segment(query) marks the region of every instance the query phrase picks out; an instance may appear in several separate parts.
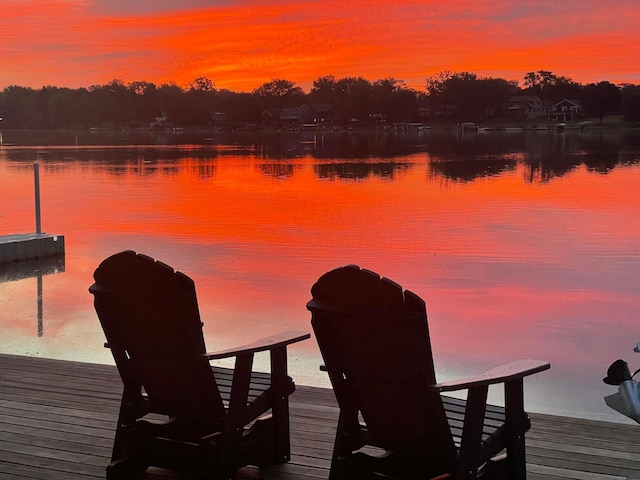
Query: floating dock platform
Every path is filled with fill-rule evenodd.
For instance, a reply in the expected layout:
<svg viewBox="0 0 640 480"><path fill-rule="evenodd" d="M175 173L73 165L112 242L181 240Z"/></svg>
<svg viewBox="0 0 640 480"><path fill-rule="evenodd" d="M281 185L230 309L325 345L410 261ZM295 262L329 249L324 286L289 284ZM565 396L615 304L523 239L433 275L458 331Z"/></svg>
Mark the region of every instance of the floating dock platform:
<svg viewBox="0 0 640 480"><path fill-rule="evenodd" d="M27 234L18 234L4 235L0 236L0 264L43 258L51 256L61 256L65 254L64 236L39 233L29 233Z"/></svg>

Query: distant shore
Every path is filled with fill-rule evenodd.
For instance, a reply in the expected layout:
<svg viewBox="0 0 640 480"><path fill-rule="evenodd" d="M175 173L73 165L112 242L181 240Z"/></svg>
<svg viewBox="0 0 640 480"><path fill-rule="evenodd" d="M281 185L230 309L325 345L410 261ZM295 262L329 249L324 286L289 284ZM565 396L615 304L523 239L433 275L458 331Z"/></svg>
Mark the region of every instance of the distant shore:
<svg viewBox="0 0 640 480"><path fill-rule="evenodd" d="M125 126L113 124L103 124L96 126L73 127L50 129L0 129L0 145L3 145L1 133L5 133L4 144L9 141L6 134L32 132L51 134L58 132L70 132L100 134L116 133L120 134L135 133L205 134L228 133L281 133L290 134L310 132L336 133L343 132L367 133L386 132L454 132L463 130L467 133L480 132L552 131L577 130L581 131L598 130L640 130L640 124L627 123L620 114L603 117L602 122L597 118L583 118L575 121L557 122L540 119L511 122L502 120L478 122L457 122L446 120L439 120L409 123L405 122L397 123L345 125L261 125L253 123L218 126L208 125L181 127L153 128L138 126Z"/></svg>

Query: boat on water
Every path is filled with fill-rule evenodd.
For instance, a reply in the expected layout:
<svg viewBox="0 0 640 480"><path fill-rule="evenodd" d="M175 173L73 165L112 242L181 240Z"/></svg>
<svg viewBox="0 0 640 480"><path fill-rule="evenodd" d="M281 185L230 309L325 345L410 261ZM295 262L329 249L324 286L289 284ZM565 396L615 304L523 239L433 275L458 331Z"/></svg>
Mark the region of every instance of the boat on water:
<svg viewBox="0 0 640 480"><path fill-rule="evenodd" d="M464 122L457 124L458 129L462 132L464 133L469 132L475 132L479 129L478 128L476 124L472 122Z"/></svg>

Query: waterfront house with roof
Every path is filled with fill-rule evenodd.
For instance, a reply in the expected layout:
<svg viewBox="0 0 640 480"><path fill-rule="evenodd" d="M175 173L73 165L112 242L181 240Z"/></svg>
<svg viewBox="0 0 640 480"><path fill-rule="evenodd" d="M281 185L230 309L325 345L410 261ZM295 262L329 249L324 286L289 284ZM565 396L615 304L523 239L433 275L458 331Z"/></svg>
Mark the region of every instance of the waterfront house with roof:
<svg viewBox="0 0 640 480"><path fill-rule="evenodd" d="M524 95L519 95L517 96L513 96L508 100L506 110L508 117L514 120L530 120L538 118L544 115L543 101L538 96Z"/></svg>
<svg viewBox="0 0 640 480"><path fill-rule="evenodd" d="M279 126L290 126L306 124L318 124L333 123L335 117L335 113L332 105L327 105L323 104L313 105L304 104L299 106L267 109L262 114L262 119L264 123Z"/></svg>
<svg viewBox="0 0 640 480"><path fill-rule="evenodd" d="M582 114L582 108L580 103L578 100L564 99L552 106L548 113L548 119L551 121L558 121L563 122L577 120Z"/></svg>

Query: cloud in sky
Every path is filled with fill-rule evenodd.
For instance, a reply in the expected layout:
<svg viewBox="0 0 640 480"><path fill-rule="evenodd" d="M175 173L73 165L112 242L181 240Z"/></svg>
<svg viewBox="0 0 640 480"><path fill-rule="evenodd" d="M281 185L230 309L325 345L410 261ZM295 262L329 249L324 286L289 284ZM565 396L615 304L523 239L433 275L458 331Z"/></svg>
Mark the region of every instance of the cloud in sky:
<svg viewBox="0 0 640 480"><path fill-rule="evenodd" d="M106 83L115 78L129 82L137 80L184 85L200 75L212 79L217 87L246 92L273 78L287 78L307 89L320 75L363 76L371 80L393 76L416 88L423 88L425 78L444 69L520 81L528 71L546 69L584 83L602 81L640 83L640 4L635 0L560 2L549 0L446 0L354 0L347 2L332 0L184 0L179 6L168 0L141 0L134 2L122 0L0 0L0 50L0 89L12 84L38 88L44 85L77 87Z"/></svg>

